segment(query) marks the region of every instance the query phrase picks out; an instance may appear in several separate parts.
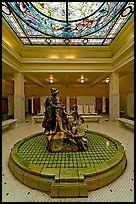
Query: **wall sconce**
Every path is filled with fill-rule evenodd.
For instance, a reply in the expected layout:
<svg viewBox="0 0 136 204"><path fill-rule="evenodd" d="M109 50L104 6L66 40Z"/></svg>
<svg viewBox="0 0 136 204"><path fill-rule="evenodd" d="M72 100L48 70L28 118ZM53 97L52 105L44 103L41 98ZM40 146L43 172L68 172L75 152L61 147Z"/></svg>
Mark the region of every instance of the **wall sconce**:
<svg viewBox="0 0 136 204"><path fill-rule="evenodd" d="M106 78L105 82L108 83L109 83L109 78Z"/></svg>
<svg viewBox="0 0 136 204"><path fill-rule="evenodd" d="M80 81L81 83L85 83L83 82L85 81L83 76L81 76Z"/></svg>

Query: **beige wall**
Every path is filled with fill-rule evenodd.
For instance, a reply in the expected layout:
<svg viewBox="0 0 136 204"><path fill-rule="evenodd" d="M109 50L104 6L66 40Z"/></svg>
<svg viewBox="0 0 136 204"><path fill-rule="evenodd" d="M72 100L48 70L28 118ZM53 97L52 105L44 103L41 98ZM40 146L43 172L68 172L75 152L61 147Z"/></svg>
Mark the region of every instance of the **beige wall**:
<svg viewBox="0 0 136 204"><path fill-rule="evenodd" d="M62 97L71 96L69 97L84 96L90 96L92 95L98 97L104 96L108 96L109 90L107 89L109 89L107 84L105 85L95 85L94 87L84 86L86 85L75 86L71 86L71 85L67 87L65 86L55 85L54 83L54 85L43 88L35 86L25 86L25 96L29 97L34 96L47 96L51 93L50 92L51 87L54 87L58 89L59 91L59 96Z"/></svg>
<svg viewBox="0 0 136 204"><path fill-rule="evenodd" d="M120 89L120 95L121 93L134 92L134 73L131 73L129 74L124 77L120 78L120 85L119 83Z"/></svg>
<svg viewBox="0 0 136 204"><path fill-rule="evenodd" d="M9 95L8 98L8 114L9 116L13 116L14 114L14 96L13 95Z"/></svg>
<svg viewBox="0 0 136 204"><path fill-rule="evenodd" d="M14 88L13 83L7 82L6 80L2 80L2 97L8 97L9 95L13 95L14 93Z"/></svg>
<svg viewBox="0 0 136 204"><path fill-rule="evenodd" d="M8 114L9 116L13 115L14 109L14 90L13 83L8 82L4 80L2 80L2 97L7 97L8 99Z"/></svg>

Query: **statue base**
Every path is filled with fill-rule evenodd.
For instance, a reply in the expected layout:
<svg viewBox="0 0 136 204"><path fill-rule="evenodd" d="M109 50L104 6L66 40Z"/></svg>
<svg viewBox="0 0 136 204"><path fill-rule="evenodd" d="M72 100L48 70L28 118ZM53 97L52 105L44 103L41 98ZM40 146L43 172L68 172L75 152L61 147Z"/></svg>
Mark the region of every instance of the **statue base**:
<svg viewBox="0 0 136 204"><path fill-rule="evenodd" d="M88 149L87 145L88 143L88 141L85 135L75 135L73 138L68 135L68 134L61 131L59 131L54 135L50 135L46 136L48 143L47 147L46 149L50 152L69 152L84 151Z"/></svg>

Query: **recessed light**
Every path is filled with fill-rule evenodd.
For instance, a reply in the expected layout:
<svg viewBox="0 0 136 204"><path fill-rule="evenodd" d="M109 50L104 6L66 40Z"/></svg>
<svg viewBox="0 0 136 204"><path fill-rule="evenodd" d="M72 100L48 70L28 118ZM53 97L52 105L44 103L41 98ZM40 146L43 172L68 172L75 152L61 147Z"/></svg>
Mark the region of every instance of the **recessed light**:
<svg viewBox="0 0 136 204"><path fill-rule="evenodd" d="M53 59L54 58L55 59L59 57L56 56L51 56L49 57Z"/></svg>
<svg viewBox="0 0 136 204"><path fill-rule="evenodd" d="M66 56L65 58L69 59L76 58L74 56Z"/></svg>

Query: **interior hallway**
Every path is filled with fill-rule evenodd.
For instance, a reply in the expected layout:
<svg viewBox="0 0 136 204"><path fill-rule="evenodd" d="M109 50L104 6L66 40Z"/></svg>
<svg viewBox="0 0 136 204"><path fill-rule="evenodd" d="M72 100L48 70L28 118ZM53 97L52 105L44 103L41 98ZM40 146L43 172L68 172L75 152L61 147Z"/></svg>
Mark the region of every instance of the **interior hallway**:
<svg viewBox="0 0 136 204"><path fill-rule="evenodd" d="M2 202L134 202L134 131L126 127L117 127L116 122L106 121L104 120L109 118L107 115L103 115L101 124L97 122L89 122L88 125L90 130L98 131L102 133L106 134L120 141L125 150L127 159L127 166L124 172L118 179L114 181L110 184L102 188L88 193L88 198L50 198L50 195L45 192L42 192L28 187L19 182L12 174L8 166L9 155L11 150L15 143L32 134L43 130L41 123L32 124L30 116L26 117L25 122L20 123L18 128L11 129L7 129L2 132Z"/></svg>

